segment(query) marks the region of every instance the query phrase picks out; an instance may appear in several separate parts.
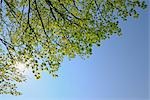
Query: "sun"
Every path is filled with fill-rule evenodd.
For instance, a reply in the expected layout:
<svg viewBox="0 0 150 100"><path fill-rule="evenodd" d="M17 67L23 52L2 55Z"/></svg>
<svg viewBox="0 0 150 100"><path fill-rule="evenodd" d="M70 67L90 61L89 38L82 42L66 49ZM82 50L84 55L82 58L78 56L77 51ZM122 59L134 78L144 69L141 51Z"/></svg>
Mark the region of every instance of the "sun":
<svg viewBox="0 0 150 100"><path fill-rule="evenodd" d="M26 66L25 63L18 62L13 66L16 68L20 71L22 72L26 70Z"/></svg>
<svg viewBox="0 0 150 100"><path fill-rule="evenodd" d="M29 73L29 69L26 65L25 63L21 62L17 62L12 66L14 67L20 72L25 75L27 75Z"/></svg>

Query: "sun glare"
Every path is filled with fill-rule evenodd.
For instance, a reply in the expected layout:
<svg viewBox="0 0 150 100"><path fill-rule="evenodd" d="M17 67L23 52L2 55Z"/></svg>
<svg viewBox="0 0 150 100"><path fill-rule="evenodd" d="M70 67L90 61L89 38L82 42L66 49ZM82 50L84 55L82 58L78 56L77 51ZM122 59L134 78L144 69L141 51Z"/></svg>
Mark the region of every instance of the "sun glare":
<svg viewBox="0 0 150 100"><path fill-rule="evenodd" d="M15 66L14 64L13 66L18 69L18 71L22 73L23 74L27 75L29 72L29 68L27 68L25 63L20 62L16 62Z"/></svg>
<svg viewBox="0 0 150 100"><path fill-rule="evenodd" d="M18 61L15 65L16 68L21 71L25 71L26 68L24 63L19 62Z"/></svg>

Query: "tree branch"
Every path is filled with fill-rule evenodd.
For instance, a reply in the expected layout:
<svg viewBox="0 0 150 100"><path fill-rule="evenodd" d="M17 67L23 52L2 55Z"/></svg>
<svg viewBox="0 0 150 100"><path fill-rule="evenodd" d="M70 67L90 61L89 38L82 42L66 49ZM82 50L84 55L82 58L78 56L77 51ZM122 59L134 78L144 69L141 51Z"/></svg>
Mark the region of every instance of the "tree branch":
<svg viewBox="0 0 150 100"><path fill-rule="evenodd" d="M30 0L28 0L29 4L28 7L29 5L28 12L28 24L30 24L29 20L30 22Z"/></svg>
<svg viewBox="0 0 150 100"><path fill-rule="evenodd" d="M76 2L77 1L73 0L73 5L74 3L75 8L81 12L81 10L77 7Z"/></svg>
<svg viewBox="0 0 150 100"><path fill-rule="evenodd" d="M48 37L48 35L46 33L44 25L42 18L38 9L36 0L34 0L35 6L40 20L43 28L43 30L46 36Z"/></svg>
<svg viewBox="0 0 150 100"><path fill-rule="evenodd" d="M5 0L4 1L9 8L11 13L16 20L19 25L21 23L17 20L16 16L16 13L11 7L9 3Z"/></svg>
<svg viewBox="0 0 150 100"><path fill-rule="evenodd" d="M11 53L10 52L9 47L13 49L14 51L14 47L11 47L12 45L6 41L1 38L0 39L0 40L5 46L11 58L13 59L13 57Z"/></svg>

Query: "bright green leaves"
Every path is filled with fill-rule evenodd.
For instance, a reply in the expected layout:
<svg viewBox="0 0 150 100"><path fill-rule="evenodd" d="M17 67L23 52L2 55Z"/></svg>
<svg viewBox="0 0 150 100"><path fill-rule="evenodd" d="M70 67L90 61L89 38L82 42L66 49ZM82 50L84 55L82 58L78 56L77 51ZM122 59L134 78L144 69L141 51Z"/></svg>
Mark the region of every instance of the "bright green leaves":
<svg viewBox="0 0 150 100"><path fill-rule="evenodd" d="M36 0L31 0L27 2L23 1L17 2L21 4L16 5L15 1L13 1L16 6L19 6L20 9L15 10L17 8L13 8L20 17L21 15L23 20L20 20L19 24L11 34L12 44L14 44L17 48L18 53L15 54L23 56L23 61L28 61L28 59L32 59L33 65L31 65L32 71L39 80L40 74L45 68L47 72L53 75L58 69L65 56L70 58L74 58L78 55L83 56L88 56L92 54L92 47L95 43L99 47L101 41L111 37L111 35L116 34L121 35L121 30L118 23L118 19L121 18L126 21L128 16L132 16L137 19L138 13L136 9L137 7L144 8L146 7L145 2L126 0L86 0L75 0L77 1L66 0L62 1L58 0L41 0L37 2ZM12 19L17 21L16 17ZM30 6L28 5L30 1ZM23 5L25 10L23 10ZM9 19L9 14L8 17Z"/></svg>
<svg viewBox="0 0 150 100"><path fill-rule="evenodd" d="M145 1L144 1L140 3L142 4L140 5L139 5L142 9L146 9L147 7L147 5Z"/></svg>
<svg viewBox="0 0 150 100"><path fill-rule="evenodd" d="M21 73L20 72L16 67L12 66L13 64L14 66L14 63L11 58L7 55L3 54L1 54L0 57L0 94L5 94L18 95L22 95L20 94L22 93L18 92L16 84L19 82L22 82L26 80L25 76Z"/></svg>
<svg viewBox="0 0 150 100"><path fill-rule="evenodd" d="M63 60L66 55L69 59L74 58L78 55L82 57L89 57L92 53L92 46L95 45L100 46L102 40L109 39L113 34L121 35L121 29L119 26L119 19L126 20L130 16L136 18L139 16L137 8L145 9L147 6L144 1L136 0L9 0L11 1L4 0L4 10L3 15L0 22L3 27L0 27L0 41L3 46L0 47L1 48L5 47L4 51L0 49L0 53L2 54L2 58L8 57L9 60L0 59L0 62L3 62L3 64L0 63L0 67L4 70L9 70L11 74L17 71L8 69L7 69L17 61L25 63L27 67L29 67L34 75L36 79L41 79L41 72L46 72L54 77L58 77L57 72ZM6 71L1 71L0 74L0 87L4 79L6 85L10 91L6 91L0 92L1 93L10 94L13 89L9 88L9 83L12 85L9 80L5 81L9 76L14 82L18 82L22 78L17 74L16 78L13 78L8 74L5 77ZM2 16L2 9L0 9L0 13ZM1 30L5 30L3 34ZM5 63L11 62L13 62L9 64Z"/></svg>

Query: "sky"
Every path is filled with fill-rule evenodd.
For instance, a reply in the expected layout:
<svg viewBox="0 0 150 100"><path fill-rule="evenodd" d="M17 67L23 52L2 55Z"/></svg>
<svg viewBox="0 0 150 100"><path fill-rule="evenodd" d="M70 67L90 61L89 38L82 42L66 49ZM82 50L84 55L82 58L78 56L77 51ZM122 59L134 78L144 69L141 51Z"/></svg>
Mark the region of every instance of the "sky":
<svg viewBox="0 0 150 100"><path fill-rule="evenodd" d="M148 41L149 34L148 27L149 29L148 21L148 17L150 17L148 10L140 11L140 15L139 19L135 19L129 18L127 22L121 22L120 25L122 29L123 35L119 37L120 36L114 35L109 39L102 41L102 45L99 47L93 47L93 55L89 58L84 60L79 57L71 60L71 61L65 58L63 63L61 65L59 72L59 77L55 79L50 76L50 75L43 73L41 80L35 80L31 75L26 83L19 84L19 88L23 93L23 95L19 96L4 95L0 95L0 100L148 100L148 88L149 88L148 84L150 80L148 76L148 70L149 72L148 63L149 59L148 58L148 46L150 41Z"/></svg>

